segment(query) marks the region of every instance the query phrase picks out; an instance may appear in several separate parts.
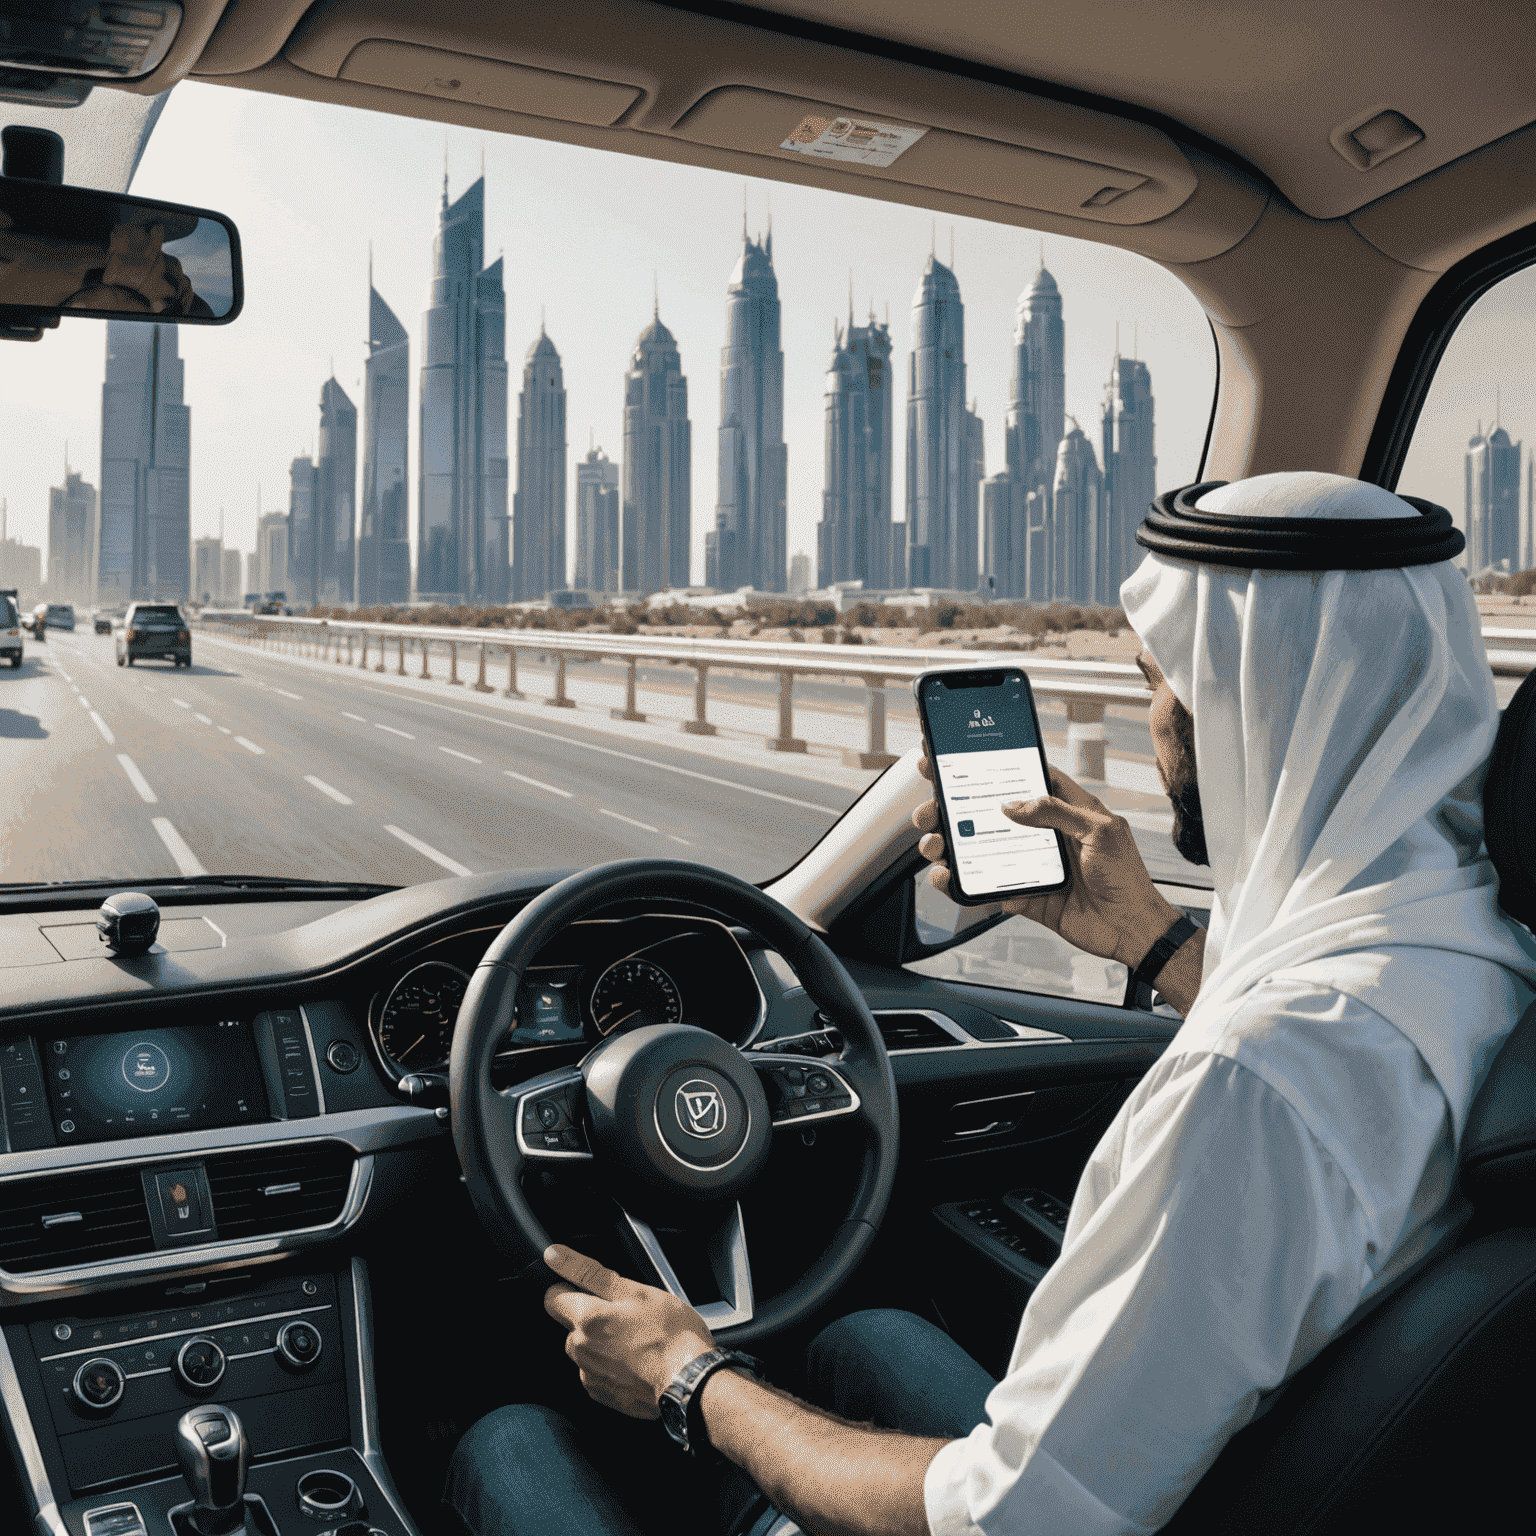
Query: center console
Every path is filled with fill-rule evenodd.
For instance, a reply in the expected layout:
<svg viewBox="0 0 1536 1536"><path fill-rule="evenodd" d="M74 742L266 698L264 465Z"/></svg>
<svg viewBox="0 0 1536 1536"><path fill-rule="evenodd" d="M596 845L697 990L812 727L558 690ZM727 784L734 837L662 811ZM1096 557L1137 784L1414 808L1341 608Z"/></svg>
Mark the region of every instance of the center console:
<svg viewBox="0 0 1536 1536"><path fill-rule="evenodd" d="M361 1259L341 1269L262 1269L116 1293L0 1330L0 1395L37 1513L36 1536L252 1536L315 1536L327 1529L349 1536L416 1536L379 1454L371 1381L372 1343L366 1272ZM224 1438L231 1422L240 1430L242 1487L223 1498L222 1524L199 1503L186 1447Z"/></svg>

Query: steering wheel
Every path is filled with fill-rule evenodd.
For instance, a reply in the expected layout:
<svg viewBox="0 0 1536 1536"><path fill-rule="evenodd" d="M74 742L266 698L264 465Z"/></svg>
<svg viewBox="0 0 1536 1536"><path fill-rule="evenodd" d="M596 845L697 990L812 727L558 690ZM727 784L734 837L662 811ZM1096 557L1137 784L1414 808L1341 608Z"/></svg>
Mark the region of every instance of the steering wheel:
<svg viewBox="0 0 1536 1536"><path fill-rule="evenodd" d="M707 1232L711 1264L723 1299L696 1306L716 1337L737 1345L763 1339L815 1312L848 1279L872 1242L889 1200L899 1152L896 1091L888 1054L868 1006L843 965L804 922L754 886L725 873L683 861L636 859L597 866L566 878L530 902L493 940L472 977L455 1024L449 1071L452 1135L473 1205L492 1239L525 1276L544 1269L542 1254L551 1241L520 1187L524 1171L579 1160L595 1163L622 1210L623 1220L666 1290L689 1300L650 1223L661 1219ZM681 1024L646 1025L606 1039L579 1062L501 1091L491 1086L490 1064L510 1028L523 975L542 947L569 924L619 902L636 900L701 908L752 931L786 959L810 997L843 1035L843 1051L833 1058L773 1049L740 1051L707 1029ZM765 1172L773 1135L833 1119L853 1121L863 1133L862 1161L853 1198L828 1247L791 1288L764 1302L755 1297L739 1198Z"/></svg>

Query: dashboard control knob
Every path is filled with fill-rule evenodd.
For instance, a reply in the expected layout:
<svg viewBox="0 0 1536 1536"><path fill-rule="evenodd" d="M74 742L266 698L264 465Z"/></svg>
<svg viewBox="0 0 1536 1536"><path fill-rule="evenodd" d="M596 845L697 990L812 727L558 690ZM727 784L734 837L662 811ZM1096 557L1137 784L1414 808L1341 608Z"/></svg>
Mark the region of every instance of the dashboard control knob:
<svg viewBox="0 0 1536 1536"><path fill-rule="evenodd" d="M74 1376L71 1389L74 1397L83 1408L92 1413L106 1413L115 1408L123 1396L126 1378L121 1368L113 1360L105 1358L91 1358L82 1364Z"/></svg>
<svg viewBox="0 0 1536 1536"><path fill-rule="evenodd" d="M282 1359L293 1368L303 1370L312 1367L320 1357L323 1347L322 1337L314 1326L304 1321L291 1321L283 1326L277 1336L277 1350Z"/></svg>
<svg viewBox="0 0 1536 1536"><path fill-rule="evenodd" d="M174 1370L177 1378L188 1390L199 1393L209 1391L222 1380L226 1367L226 1357L219 1345L205 1337L194 1337L183 1344L176 1355Z"/></svg>
<svg viewBox="0 0 1536 1536"><path fill-rule="evenodd" d="M356 1047L350 1042L344 1039L334 1039L329 1044L326 1051L326 1060L333 1070L342 1074L351 1074L360 1064L360 1055Z"/></svg>

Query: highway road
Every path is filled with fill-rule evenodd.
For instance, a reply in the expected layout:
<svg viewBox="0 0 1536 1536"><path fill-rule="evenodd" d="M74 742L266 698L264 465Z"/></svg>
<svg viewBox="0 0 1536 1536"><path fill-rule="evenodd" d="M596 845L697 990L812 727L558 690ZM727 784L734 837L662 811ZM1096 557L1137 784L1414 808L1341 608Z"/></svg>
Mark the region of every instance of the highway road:
<svg viewBox="0 0 1536 1536"><path fill-rule="evenodd" d="M6 792L0 812L0 881L145 878L183 874L247 874L408 884L456 873L527 867L564 868L644 855L690 858L760 882L792 864L856 797L856 789L589 729L561 717L526 722L477 704L471 692L449 703L287 663L247 648L195 644L191 671L153 663L117 668L111 638L81 630L27 646L23 669L0 676L0 760Z"/></svg>

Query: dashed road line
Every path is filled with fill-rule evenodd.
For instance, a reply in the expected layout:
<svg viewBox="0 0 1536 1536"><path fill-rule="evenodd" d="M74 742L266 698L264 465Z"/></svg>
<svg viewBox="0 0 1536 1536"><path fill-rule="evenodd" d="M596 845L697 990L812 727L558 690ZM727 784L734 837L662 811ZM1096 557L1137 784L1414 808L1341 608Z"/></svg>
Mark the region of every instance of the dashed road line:
<svg viewBox="0 0 1536 1536"><path fill-rule="evenodd" d="M414 734L375 722L376 728L386 732L412 740L416 739Z"/></svg>
<svg viewBox="0 0 1536 1536"><path fill-rule="evenodd" d="M440 746L439 750L446 754L478 765L483 763L482 759L446 746Z"/></svg>
<svg viewBox="0 0 1536 1536"><path fill-rule="evenodd" d="M173 697L173 702L179 707L190 710L191 706L187 701Z"/></svg>
<svg viewBox="0 0 1536 1536"><path fill-rule="evenodd" d="M153 693L159 691L150 685L141 684L142 690Z"/></svg>
<svg viewBox="0 0 1536 1536"><path fill-rule="evenodd" d="M216 728L225 735L232 735L230 728L221 725Z"/></svg>
<svg viewBox="0 0 1536 1536"><path fill-rule="evenodd" d="M82 707L88 710L92 707L91 706L86 696L80 695L78 701Z"/></svg>
<svg viewBox="0 0 1536 1536"><path fill-rule="evenodd" d="M653 833L659 833L659 828L654 826L605 808L599 808L599 813L643 830Z"/></svg>
<svg viewBox="0 0 1536 1536"><path fill-rule="evenodd" d="M466 876L474 873L469 869L423 841L391 824L386 824L384 829L411 848L455 875Z"/></svg>
<svg viewBox="0 0 1536 1536"><path fill-rule="evenodd" d="M667 834L669 839L684 846L693 846L693 844L688 840L674 834Z"/></svg>
<svg viewBox="0 0 1536 1536"><path fill-rule="evenodd" d="M359 723L367 723L366 717L343 710L339 712L345 717Z"/></svg>
<svg viewBox="0 0 1536 1536"><path fill-rule="evenodd" d="M66 682L73 684L73 679L60 665L57 669Z"/></svg>
<svg viewBox="0 0 1536 1536"><path fill-rule="evenodd" d="M195 718L203 723L211 725L213 723L209 717L199 712L194 712Z"/></svg>
<svg viewBox="0 0 1536 1536"><path fill-rule="evenodd" d="M151 823L177 865L179 873L186 877L198 877L206 875L208 871L196 858L181 835L167 817L154 817Z"/></svg>
<svg viewBox="0 0 1536 1536"><path fill-rule="evenodd" d="M157 802L157 797L142 773L130 757L124 754L118 754L118 760L129 780L144 802L152 804Z"/></svg>
<svg viewBox="0 0 1536 1536"><path fill-rule="evenodd" d="M296 701L302 701L304 696L298 695L289 691L279 688L274 688L274 691L286 698Z"/></svg>
<svg viewBox="0 0 1536 1536"><path fill-rule="evenodd" d="M510 770L504 770L504 775L520 782L565 798L573 798L573 792Z"/></svg>
<svg viewBox="0 0 1536 1536"><path fill-rule="evenodd" d="M115 737L98 712L91 710L90 716L108 745L115 745Z"/></svg>
<svg viewBox="0 0 1536 1536"><path fill-rule="evenodd" d="M313 775L304 775L305 781L339 804L350 805L354 803L352 799L324 781Z"/></svg>
<svg viewBox="0 0 1536 1536"><path fill-rule="evenodd" d="M234 737L235 742L254 755L265 755L265 749L241 735Z"/></svg>

